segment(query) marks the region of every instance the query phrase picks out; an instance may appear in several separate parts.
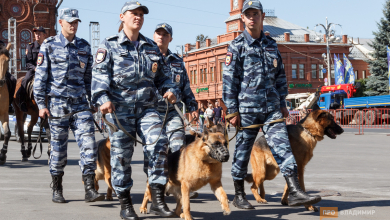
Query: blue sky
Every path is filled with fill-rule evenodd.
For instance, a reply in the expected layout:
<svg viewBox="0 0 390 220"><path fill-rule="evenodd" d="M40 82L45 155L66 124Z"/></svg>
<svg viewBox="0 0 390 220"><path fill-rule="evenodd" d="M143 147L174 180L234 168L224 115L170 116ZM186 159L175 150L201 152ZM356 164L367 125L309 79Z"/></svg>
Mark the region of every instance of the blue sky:
<svg viewBox="0 0 390 220"><path fill-rule="evenodd" d="M278 17L303 27L308 27L313 30L316 23L325 23L325 17L328 17L330 22L342 24L343 28L343 33L356 38L373 38L372 32L377 30L377 23L383 15L382 11L385 0L329 0L325 1L315 0L263 0L262 2L264 9L274 9ZM141 33L148 37L152 38L155 26L159 23L165 22L170 24L173 28L173 40L169 48L175 51L177 45L183 45L187 43L194 43L195 39L198 34L203 34L213 38L226 32L226 26L224 22L229 16L230 6L230 0L140 0L141 3L149 8L150 12L145 18L145 22L143 27ZM119 16L120 10L125 1L119 0L64 0L60 8L71 7L78 9L82 22L79 27L77 36L89 40L89 21L95 21L100 23L101 41L106 37L116 35L119 24Z"/></svg>

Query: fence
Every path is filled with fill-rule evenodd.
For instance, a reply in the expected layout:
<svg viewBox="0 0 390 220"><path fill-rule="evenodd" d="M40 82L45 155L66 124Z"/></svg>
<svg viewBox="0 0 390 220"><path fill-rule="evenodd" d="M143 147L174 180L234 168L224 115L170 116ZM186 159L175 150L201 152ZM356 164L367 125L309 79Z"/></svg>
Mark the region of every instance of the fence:
<svg viewBox="0 0 390 220"><path fill-rule="evenodd" d="M355 109L348 109L326 110L334 116L334 120L343 128L351 128L358 129L360 135L364 135L364 129L390 129L390 109L376 109L361 109L363 110ZM307 110L307 114L301 111L291 111L289 116L287 120L287 124L296 124L312 110Z"/></svg>

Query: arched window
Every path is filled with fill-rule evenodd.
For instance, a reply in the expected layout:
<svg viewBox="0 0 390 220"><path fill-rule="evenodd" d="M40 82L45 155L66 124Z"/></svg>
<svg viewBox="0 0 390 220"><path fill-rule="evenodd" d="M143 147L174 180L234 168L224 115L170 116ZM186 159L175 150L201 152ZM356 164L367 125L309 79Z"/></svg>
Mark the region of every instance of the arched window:
<svg viewBox="0 0 390 220"><path fill-rule="evenodd" d="M26 69L26 58L27 46L31 41L32 43L32 35L30 31L28 30L22 30L20 33L20 47L21 65L21 69L24 70Z"/></svg>
<svg viewBox="0 0 390 220"><path fill-rule="evenodd" d="M1 31L0 39L4 42L7 43L8 41L8 29L3 29L5 30Z"/></svg>

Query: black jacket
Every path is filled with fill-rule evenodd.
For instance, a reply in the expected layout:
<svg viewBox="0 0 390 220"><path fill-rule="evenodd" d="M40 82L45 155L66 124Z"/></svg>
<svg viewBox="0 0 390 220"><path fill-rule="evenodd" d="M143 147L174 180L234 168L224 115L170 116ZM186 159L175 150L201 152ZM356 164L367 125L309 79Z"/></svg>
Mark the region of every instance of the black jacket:
<svg viewBox="0 0 390 220"><path fill-rule="evenodd" d="M40 46L38 42L37 41L33 41L35 42L29 44L27 48L26 64L27 70L32 71L30 70L35 71L36 66L37 64L37 60L40 49Z"/></svg>

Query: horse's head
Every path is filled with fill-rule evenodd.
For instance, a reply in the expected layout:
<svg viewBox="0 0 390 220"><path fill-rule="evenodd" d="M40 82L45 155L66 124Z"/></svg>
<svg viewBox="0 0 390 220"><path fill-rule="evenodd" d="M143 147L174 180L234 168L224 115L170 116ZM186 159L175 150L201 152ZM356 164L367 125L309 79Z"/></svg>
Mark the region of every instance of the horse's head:
<svg viewBox="0 0 390 220"><path fill-rule="evenodd" d="M6 74L7 69L8 71L10 55L9 51L11 47L11 44L8 44L7 47L0 47L0 80L4 79Z"/></svg>

